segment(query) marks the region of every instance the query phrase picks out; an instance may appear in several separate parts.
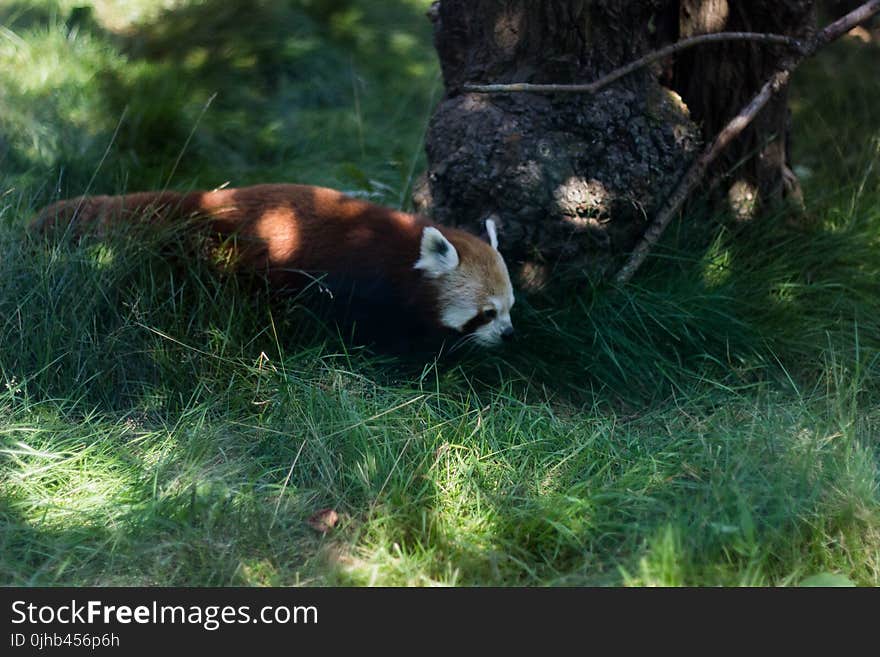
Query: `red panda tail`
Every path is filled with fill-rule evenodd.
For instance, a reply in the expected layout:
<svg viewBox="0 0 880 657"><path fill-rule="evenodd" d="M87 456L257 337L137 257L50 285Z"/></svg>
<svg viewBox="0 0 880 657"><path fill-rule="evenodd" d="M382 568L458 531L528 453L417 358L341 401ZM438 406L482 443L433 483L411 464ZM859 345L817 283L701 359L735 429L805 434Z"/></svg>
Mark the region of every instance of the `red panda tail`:
<svg viewBox="0 0 880 657"><path fill-rule="evenodd" d="M135 224L146 225L166 224L175 220L184 218L197 209L197 194L184 194L173 192L145 192L118 196L84 196L57 202L42 209L30 223L30 230L35 233L51 233L64 231L75 237L94 232L101 235L115 227Z"/></svg>

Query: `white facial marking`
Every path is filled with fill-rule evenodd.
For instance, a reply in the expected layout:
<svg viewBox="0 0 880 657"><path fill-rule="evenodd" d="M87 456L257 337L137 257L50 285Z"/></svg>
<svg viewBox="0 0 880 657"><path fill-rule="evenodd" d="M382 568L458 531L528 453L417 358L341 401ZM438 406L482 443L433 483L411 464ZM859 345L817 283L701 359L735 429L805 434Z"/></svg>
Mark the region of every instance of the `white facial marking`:
<svg viewBox="0 0 880 657"><path fill-rule="evenodd" d="M444 326L460 331L477 314L477 310L476 306L467 302L463 298L460 303L452 303L443 308L441 314L441 320Z"/></svg>
<svg viewBox="0 0 880 657"><path fill-rule="evenodd" d="M459 257L455 248L437 228L429 226L423 230L420 248L420 258L414 265L415 269L424 271L425 275L432 278L437 278L454 270L459 264Z"/></svg>

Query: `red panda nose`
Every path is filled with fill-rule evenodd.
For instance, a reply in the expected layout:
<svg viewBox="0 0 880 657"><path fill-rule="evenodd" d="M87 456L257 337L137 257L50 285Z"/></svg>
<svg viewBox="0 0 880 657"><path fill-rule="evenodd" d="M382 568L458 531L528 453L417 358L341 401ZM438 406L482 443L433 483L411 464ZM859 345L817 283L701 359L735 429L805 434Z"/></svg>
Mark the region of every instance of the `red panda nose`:
<svg viewBox="0 0 880 657"><path fill-rule="evenodd" d="M509 342L513 340L515 335L514 330L512 326L507 326L501 333L501 337L505 342Z"/></svg>

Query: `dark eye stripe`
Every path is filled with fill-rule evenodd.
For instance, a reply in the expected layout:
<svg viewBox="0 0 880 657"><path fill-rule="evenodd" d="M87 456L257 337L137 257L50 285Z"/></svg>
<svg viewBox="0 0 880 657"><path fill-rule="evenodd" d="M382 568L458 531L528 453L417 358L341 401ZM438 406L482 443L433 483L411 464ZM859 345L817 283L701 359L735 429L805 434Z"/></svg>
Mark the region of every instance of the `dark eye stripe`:
<svg viewBox="0 0 880 657"><path fill-rule="evenodd" d="M473 332L482 326L491 322L491 320L486 318L483 313L478 313L462 327L462 333L468 334Z"/></svg>

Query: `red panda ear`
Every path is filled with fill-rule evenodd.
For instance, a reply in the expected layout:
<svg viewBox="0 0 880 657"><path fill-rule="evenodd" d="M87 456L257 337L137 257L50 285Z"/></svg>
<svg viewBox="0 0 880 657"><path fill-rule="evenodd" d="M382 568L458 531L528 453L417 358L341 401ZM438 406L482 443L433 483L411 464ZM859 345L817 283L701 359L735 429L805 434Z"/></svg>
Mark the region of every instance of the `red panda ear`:
<svg viewBox="0 0 880 657"><path fill-rule="evenodd" d="M496 222L496 215L492 215L485 220L485 225L490 244L494 250L498 251L498 240Z"/></svg>
<svg viewBox="0 0 880 657"><path fill-rule="evenodd" d="M430 226L423 229L420 250L420 259L414 264L415 269L423 270L427 276L435 278L454 270L459 264L459 256L455 248L438 229Z"/></svg>

